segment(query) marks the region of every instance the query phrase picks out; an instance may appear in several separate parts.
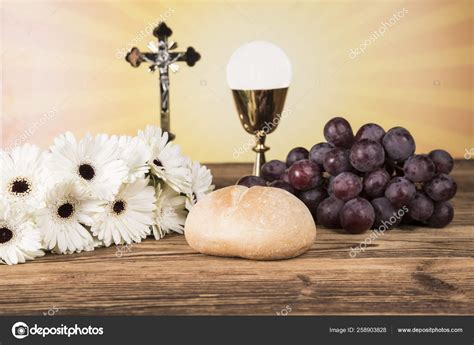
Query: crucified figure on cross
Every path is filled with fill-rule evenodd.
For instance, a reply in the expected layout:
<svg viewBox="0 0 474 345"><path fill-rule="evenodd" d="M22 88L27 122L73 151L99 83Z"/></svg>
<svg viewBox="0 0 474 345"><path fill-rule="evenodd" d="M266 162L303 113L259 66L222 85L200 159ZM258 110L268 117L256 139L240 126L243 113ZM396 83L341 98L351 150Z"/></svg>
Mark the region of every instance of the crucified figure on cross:
<svg viewBox="0 0 474 345"><path fill-rule="evenodd" d="M146 62L150 63L149 70L152 72L159 70L160 78L160 117L162 130L168 132L170 140L174 139L175 135L170 132L170 118L169 95L169 68L174 72L178 72L179 66L176 62L181 61L185 61L188 66L194 66L201 56L193 47L188 47L186 52L172 52L172 50L177 48L177 43L172 41L168 42L168 37L172 36L172 31L163 21L154 29L153 34L158 40L158 45L154 42L149 42L148 47L152 52L146 52L142 53L138 48L133 47L127 55L125 59L134 67L138 67L142 62Z"/></svg>

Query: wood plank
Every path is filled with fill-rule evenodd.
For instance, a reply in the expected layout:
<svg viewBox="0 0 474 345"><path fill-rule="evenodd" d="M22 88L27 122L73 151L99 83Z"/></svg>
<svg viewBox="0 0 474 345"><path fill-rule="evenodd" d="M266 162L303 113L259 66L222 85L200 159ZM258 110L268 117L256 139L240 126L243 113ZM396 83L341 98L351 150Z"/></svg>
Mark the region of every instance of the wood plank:
<svg viewBox="0 0 474 345"><path fill-rule="evenodd" d="M316 244L310 252L297 259L273 262L257 262L240 259L216 258L196 254L186 246L181 237L175 236L161 245L157 242L149 241L132 248L131 252L120 258L115 257L115 251L111 248L81 255L63 256L56 260L50 256L45 262L8 268L7 279L1 281L2 299L1 314L40 314L55 306L61 315L73 314L78 315L96 314L117 315L172 314L273 314L289 304L295 314L336 314L340 313L361 314L379 313L384 314L472 314L474 281L472 258L436 257L436 253L423 257L387 258L371 257L372 250L355 259L349 258L347 247L328 250ZM339 258L328 258L328 253L339 251Z"/></svg>
<svg viewBox="0 0 474 345"><path fill-rule="evenodd" d="M457 163L454 175L460 188L454 202L456 213L453 225L443 229L405 227L388 231L355 258L350 258L350 248L357 246L368 234L350 235L340 231L319 228L317 239L310 251L295 259L270 262L261 262L232 258L209 257L195 252L187 245L183 236L173 235L159 241L149 240L132 246L119 257L116 247L98 249L93 252L70 255L49 255L24 265L0 266L0 315L41 315L54 307L59 309L56 315L148 315L171 314L239 315L244 314L275 315L287 306L291 307L291 315L321 314L326 315L348 314L353 315L379 314L390 315L400 314L421 315L447 314L452 315L468 315L474 313L474 275L473 162ZM236 178L251 171L251 164L212 165L218 186L235 183Z"/></svg>

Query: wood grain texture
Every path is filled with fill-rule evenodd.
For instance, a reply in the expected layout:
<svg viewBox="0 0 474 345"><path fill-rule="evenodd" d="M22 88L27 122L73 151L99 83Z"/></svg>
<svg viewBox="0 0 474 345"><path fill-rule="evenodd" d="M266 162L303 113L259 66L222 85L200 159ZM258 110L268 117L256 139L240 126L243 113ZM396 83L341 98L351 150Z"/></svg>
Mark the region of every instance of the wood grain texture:
<svg viewBox="0 0 474 345"><path fill-rule="evenodd" d="M350 235L343 232L318 228L317 240L310 251L295 259L271 262L260 262L241 259L210 257L195 252L187 245L183 236L174 235L159 241L148 240L124 249L121 257L115 247L99 249L93 252L70 255L49 255L24 265L0 266L0 314L44 315L51 308L58 308L57 315L148 315L171 314L183 315L196 314L232 315L245 314L275 315L287 306L291 307L290 315L324 314L329 315L343 314L356 315L378 314L391 315L401 314L422 315L444 314L465 315L474 313L474 180L474 161L457 162L454 174L459 186L458 194L454 200L455 218L450 227L439 229L406 227L388 231L355 258L350 258L350 248L358 245L368 234ZM237 178L252 171L249 164L210 165L218 187L235 183Z"/></svg>

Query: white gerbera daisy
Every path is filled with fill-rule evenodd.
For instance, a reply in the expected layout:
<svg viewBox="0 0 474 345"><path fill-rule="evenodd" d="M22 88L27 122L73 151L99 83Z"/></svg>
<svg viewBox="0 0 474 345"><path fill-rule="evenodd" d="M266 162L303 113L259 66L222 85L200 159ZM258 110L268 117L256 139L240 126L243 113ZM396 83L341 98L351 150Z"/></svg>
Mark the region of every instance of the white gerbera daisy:
<svg viewBox="0 0 474 345"><path fill-rule="evenodd" d="M41 206L45 190L45 186L48 181L48 176L45 166L45 152L36 146L28 144L23 145L13 148L11 152L0 151L0 194L3 194L9 202L21 202L26 204L30 207L37 208Z"/></svg>
<svg viewBox="0 0 474 345"><path fill-rule="evenodd" d="M168 143L169 139L168 132L163 132L161 128L156 126L147 125L144 130L138 130L138 137L147 145L151 148L151 147L157 143L159 146L164 147Z"/></svg>
<svg viewBox="0 0 474 345"><path fill-rule="evenodd" d="M56 138L51 149L53 158L49 160L51 171L64 177L73 177L77 178L81 181L81 185L86 188L88 192L101 199L112 200L123 182L127 178L128 170L125 162L119 157L120 151L117 137L110 138L105 134L98 135L94 137L88 133L79 143L70 131Z"/></svg>
<svg viewBox="0 0 474 345"><path fill-rule="evenodd" d="M150 226L154 224L154 220L155 200L154 187L148 185L149 179L138 179L133 183L123 185L113 201L109 202L106 211L96 216L95 222L91 229L92 233L108 247L113 243L117 245L125 243L139 242L148 235L150 234Z"/></svg>
<svg viewBox="0 0 474 345"><path fill-rule="evenodd" d="M155 221L156 223L153 227L153 232L155 239L159 240L172 231L183 234L184 230L184 226L187 214L185 207L186 202L186 198L167 186L162 189L159 184L156 189L157 199L157 208L155 212Z"/></svg>
<svg viewBox="0 0 474 345"><path fill-rule="evenodd" d="M43 244L44 248L57 253L71 253L84 251L89 251L94 249L94 241L92 235L84 226L91 226L93 222L93 216L98 213L104 211L103 202L96 199L91 199L90 194L83 189L79 187L77 182L73 180L59 183L47 193L45 200L46 207L38 212L37 221L43 237Z"/></svg>
<svg viewBox="0 0 474 345"><path fill-rule="evenodd" d="M32 260L36 257L43 256L44 252L41 249L41 236L39 231L35 226L29 215L20 208L20 204L8 205L4 199L0 201L0 262L10 265L19 263L23 263L27 260Z"/></svg>
<svg viewBox="0 0 474 345"><path fill-rule="evenodd" d="M215 186L212 183L212 175L210 171L206 166L202 166L199 162L193 162L189 159L189 168L191 172L190 177L191 193L187 195L188 197L186 201L186 207L189 211L195 203L202 199L205 195L213 190Z"/></svg>
<svg viewBox="0 0 474 345"><path fill-rule="evenodd" d="M138 135L144 143L148 145L150 149L149 164L151 168L151 173L155 176L163 180L173 188L176 192L186 193L190 193L190 180L189 176L190 172L186 164L186 158L180 154L180 147L168 141L168 133L166 132L162 133L160 128L153 126L147 126L145 131L139 131Z"/></svg>
<svg viewBox="0 0 474 345"><path fill-rule="evenodd" d="M126 164L129 170L129 172L125 182L129 183L134 182L138 178L144 178L146 173L148 173L149 169L149 165L147 164L150 154L150 150L148 146L141 140L137 137L125 136L118 136L118 145L120 149L120 157ZM111 137L114 138L115 136Z"/></svg>

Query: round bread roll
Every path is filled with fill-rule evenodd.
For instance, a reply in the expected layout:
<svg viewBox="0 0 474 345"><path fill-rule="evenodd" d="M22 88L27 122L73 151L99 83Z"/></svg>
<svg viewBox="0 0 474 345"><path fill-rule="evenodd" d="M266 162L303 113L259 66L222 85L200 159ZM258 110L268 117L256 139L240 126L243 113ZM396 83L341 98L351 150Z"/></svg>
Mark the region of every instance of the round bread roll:
<svg viewBox="0 0 474 345"><path fill-rule="evenodd" d="M239 185L235 185L218 190L211 193L197 203L190 212L185 223L185 236L188 243L192 248L202 253L211 255L237 257L259 260L271 260L291 258L300 255L309 249L314 242L316 235L316 227L310 211L298 198L286 191L278 188L256 186L249 188Z"/></svg>

